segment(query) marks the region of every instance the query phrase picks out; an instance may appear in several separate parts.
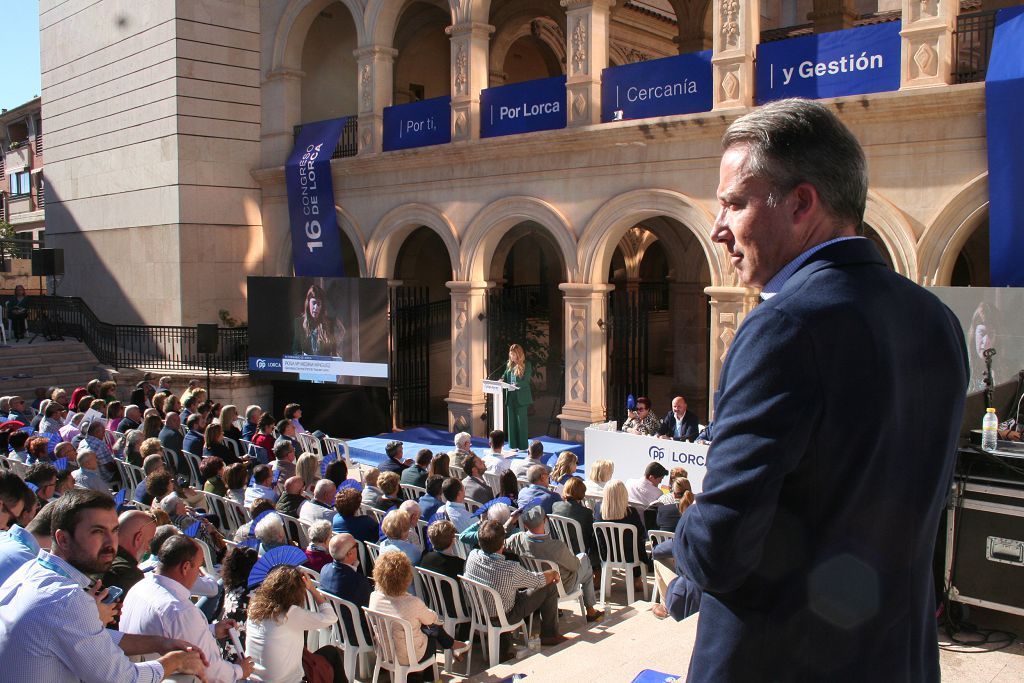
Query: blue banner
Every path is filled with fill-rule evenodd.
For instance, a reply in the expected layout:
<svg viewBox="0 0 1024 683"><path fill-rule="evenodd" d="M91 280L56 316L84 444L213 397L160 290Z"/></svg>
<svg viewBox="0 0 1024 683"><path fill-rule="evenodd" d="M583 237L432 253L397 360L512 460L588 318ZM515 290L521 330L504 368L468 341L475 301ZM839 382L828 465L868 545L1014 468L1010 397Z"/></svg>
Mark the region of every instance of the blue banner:
<svg viewBox="0 0 1024 683"><path fill-rule="evenodd" d="M711 50L707 50L654 60L606 68L602 73L602 121L607 122L615 120L633 119L710 111L713 104ZM616 111L622 111L621 117L616 117Z"/></svg>
<svg viewBox="0 0 1024 683"><path fill-rule="evenodd" d="M550 78L535 80L481 90L481 138L492 137L545 130L565 128L567 124L566 107L566 79L564 75Z"/></svg>
<svg viewBox="0 0 1024 683"><path fill-rule="evenodd" d="M303 124L285 168L291 230L294 270L296 276L331 277L344 277L339 229L336 220L330 162L331 157L340 137L347 118L341 118Z"/></svg>
<svg viewBox="0 0 1024 683"><path fill-rule="evenodd" d="M389 151L449 143L451 139L451 96L446 96L383 108L383 151Z"/></svg>
<svg viewBox="0 0 1024 683"><path fill-rule="evenodd" d="M756 97L758 104L794 96L815 99L898 90L900 83L901 21L881 24L758 44L756 66Z"/></svg>
<svg viewBox="0 0 1024 683"><path fill-rule="evenodd" d="M986 79L986 111L989 187L990 280L993 287L1024 286L1024 268L1021 264L1021 256L1024 252L1024 203L1021 190L1024 186L1024 133L1021 129L1021 122L1024 118L1024 7L1018 6L999 10Z"/></svg>

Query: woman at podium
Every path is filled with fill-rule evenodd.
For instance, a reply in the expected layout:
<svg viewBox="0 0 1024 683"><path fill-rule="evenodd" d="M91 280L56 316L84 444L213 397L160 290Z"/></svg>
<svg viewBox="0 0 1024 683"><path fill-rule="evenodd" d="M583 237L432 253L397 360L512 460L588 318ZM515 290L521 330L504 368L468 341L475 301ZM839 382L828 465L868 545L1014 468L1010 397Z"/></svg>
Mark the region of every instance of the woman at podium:
<svg viewBox="0 0 1024 683"><path fill-rule="evenodd" d="M519 390L506 392L506 429L509 447L518 450L525 450L528 446L528 408L533 401L531 385L532 369L532 363L526 359L524 350L520 345L515 343L510 346L507 365L501 380L516 386Z"/></svg>

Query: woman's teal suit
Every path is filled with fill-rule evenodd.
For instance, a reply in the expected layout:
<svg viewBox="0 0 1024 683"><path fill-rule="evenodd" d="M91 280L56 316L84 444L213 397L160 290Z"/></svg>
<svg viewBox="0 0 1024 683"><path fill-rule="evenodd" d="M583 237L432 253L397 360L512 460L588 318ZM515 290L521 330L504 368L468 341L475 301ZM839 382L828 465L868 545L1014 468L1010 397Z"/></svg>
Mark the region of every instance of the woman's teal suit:
<svg viewBox="0 0 1024 683"><path fill-rule="evenodd" d="M529 405L533 402L531 385L532 365L530 361L526 361L523 377L516 377L511 370L507 368L501 379L520 388L516 391L506 391L506 432L509 447L516 449L526 449L528 445L528 419L527 414Z"/></svg>

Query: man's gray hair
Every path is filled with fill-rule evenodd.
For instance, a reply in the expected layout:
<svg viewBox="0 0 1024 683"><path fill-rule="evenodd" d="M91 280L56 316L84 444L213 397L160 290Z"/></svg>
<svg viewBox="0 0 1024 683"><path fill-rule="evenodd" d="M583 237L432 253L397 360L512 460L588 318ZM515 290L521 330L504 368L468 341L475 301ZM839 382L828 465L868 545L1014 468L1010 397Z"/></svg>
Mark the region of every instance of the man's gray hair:
<svg viewBox="0 0 1024 683"><path fill-rule="evenodd" d="M529 467L527 471L527 479L530 484L536 484L540 482L548 471L546 467L542 464L536 464Z"/></svg>
<svg viewBox="0 0 1024 683"><path fill-rule="evenodd" d="M511 516L511 509L506 503L495 503L488 508L486 512L486 517L503 525Z"/></svg>
<svg viewBox="0 0 1024 683"><path fill-rule="evenodd" d="M254 530L254 534L261 543L273 543L282 544L286 542L287 538L283 520L278 514L273 513L265 516L258 522Z"/></svg>
<svg viewBox="0 0 1024 683"><path fill-rule="evenodd" d="M289 452L294 451L294 446L292 442L285 438L278 438L273 447L275 458L279 460L283 459Z"/></svg>
<svg viewBox="0 0 1024 683"><path fill-rule="evenodd" d="M309 537L310 542L322 546L330 537L332 533L332 523L326 520L319 520L310 526Z"/></svg>
<svg viewBox="0 0 1024 683"><path fill-rule="evenodd" d="M463 442L471 442L472 436L467 432L458 432L454 438L454 444L457 450Z"/></svg>
<svg viewBox="0 0 1024 683"><path fill-rule="evenodd" d="M771 205L803 182L814 186L825 209L840 222L836 227L859 227L863 219L868 187L866 160L860 144L850 131L828 107L813 101L795 98L781 100L764 105L734 121L722 137L722 148L745 147L748 153L743 174L765 180L774 187Z"/></svg>
<svg viewBox="0 0 1024 683"><path fill-rule="evenodd" d="M330 479L319 479L315 485L314 490L314 498L321 502L329 502L326 499L330 498L330 502L333 503L333 497L336 491L336 486Z"/></svg>
<svg viewBox="0 0 1024 683"><path fill-rule="evenodd" d="M546 518L546 514L543 508L539 505L534 505L524 511L521 515L521 519L523 523L528 529L533 530L540 528Z"/></svg>

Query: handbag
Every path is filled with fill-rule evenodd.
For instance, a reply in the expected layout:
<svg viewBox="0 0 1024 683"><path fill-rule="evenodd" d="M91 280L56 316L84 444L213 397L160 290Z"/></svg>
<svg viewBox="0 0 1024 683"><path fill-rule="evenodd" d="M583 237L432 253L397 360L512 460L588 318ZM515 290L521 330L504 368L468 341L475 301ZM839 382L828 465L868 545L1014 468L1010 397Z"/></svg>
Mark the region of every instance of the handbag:
<svg viewBox="0 0 1024 683"><path fill-rule="evenodd" d="M304 674L303 681L306 683L334 683L334 670L330 663L322 656L312 652L304 647L302 655L302 662Z"/></svg>

